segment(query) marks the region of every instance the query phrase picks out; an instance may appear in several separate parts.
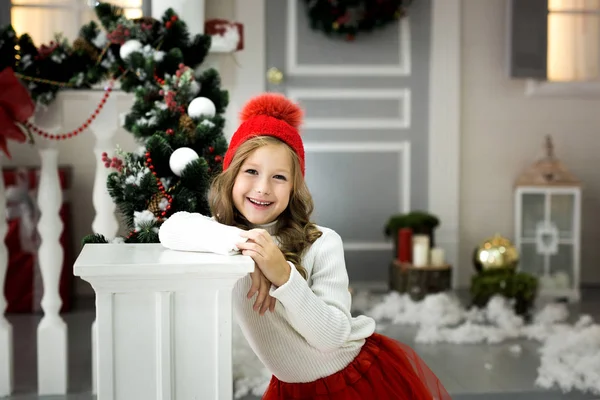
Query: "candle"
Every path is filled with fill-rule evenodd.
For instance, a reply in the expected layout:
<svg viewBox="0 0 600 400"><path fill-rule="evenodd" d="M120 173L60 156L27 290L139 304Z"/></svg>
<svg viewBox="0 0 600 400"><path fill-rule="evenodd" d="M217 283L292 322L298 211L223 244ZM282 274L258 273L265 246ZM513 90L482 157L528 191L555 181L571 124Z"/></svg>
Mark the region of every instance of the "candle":
<svg viewBox="0 0 600 400"><path fill-rule="evenodd" d="M411 249L412 251L412 230L409 228L403 228L399 230L398 235L397 251L398 251L397 257L400 262L406 263L410 263L412 260Z"/></svg>
<svg viewBox="0 0 600 400"><path fill-rule="evenodd" d="M413 265L416 267L423 267L427 266L428 262L428 257L429 253L427 244L422 243L418 242L413 244Z"/></svg>
<svg viewBox="0 0 600 400"><path fill-rule="evenodd" d="M431 259L431 265L434 266L441 266L445 264L444 254L444 250L441 248L437 248L437 247L431 249L430 257Z"/></svg>
<svg viewBox="0 0 600 400"><path fill-rule="evenodd" d="M429 250L430 246L429 241L429 236L420 234L413 236L413 265L419 267L423 267L428 265L429 259Z"/></svg>
<svg viewBox="0 0 600 400"><path fill-rule="evenodd" d="M415 243L419 243L425 245L429 251L430 244L429 237L428 235L418 234L417 235L413 235L413 246Z"/></svg>

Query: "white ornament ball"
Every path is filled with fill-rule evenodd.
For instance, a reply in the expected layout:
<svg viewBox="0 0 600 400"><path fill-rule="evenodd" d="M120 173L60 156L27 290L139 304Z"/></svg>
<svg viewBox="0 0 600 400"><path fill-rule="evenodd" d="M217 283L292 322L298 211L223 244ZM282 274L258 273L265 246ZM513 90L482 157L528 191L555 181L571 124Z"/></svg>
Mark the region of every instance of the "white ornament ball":
<svg viewBox="0 0 600 400"><path fill-rule="evenodd" d="M120 48L119 53L122 60L126 60L132 53L141 51L143 46L142 43L137 40L133 39L125 42Z"/></svg>
<svg viewBox="0 0 600 400"><path fill-rule="evenodd" d="M188 115L192 118L202 118L200 117L209 118L213 118L216 114L216 108L213 102L209 99L205 97L197 97L189 104L188 109Z"/></svg>
<svg viewBox="0 0 600 400"><path fill-rule="evenodd" d="M189 164L200 157L198 155L193 149L186 147L182 147L175 150L172 154L169 161L169 166L172 171L176 176L180 176L185 167Z"/></svg>

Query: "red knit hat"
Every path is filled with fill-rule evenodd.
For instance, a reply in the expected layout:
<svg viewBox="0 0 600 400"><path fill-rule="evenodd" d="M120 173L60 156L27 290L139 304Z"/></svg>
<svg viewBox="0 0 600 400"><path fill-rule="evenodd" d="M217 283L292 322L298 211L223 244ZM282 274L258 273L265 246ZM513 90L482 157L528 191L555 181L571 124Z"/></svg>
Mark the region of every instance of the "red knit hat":
<svg viewBox="0 0 600 400"><path fill-rule="evenodd" d="M223 172L228 168L239 146L247 140L257 136L271 136L279 139L291 147L298 156L302 174L305 174L305 155L303 143L298 130L302 120L303 113L299 106L280 94L266 93L257 96L248 101L240 113L241 124L233 136L223 162Z"/></svg>

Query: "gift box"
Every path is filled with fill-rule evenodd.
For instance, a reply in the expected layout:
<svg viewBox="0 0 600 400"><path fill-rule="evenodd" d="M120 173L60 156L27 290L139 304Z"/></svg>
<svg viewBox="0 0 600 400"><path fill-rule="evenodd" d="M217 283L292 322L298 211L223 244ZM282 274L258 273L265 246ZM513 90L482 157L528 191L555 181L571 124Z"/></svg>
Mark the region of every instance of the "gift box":
<svg viewBox="0 0 600 400"><path fill-rule="evenodd" d="M40 175L39 167L30 168L3 168L3 174L7 207L6 217L8 229L5 241L8 252L8 266L4 288L4 292L7 303L6 313L29 313L42 312L41 299L43 295L43 282L39 266L38 253L40 242L40 237L37 229L40 213L37 202L37 189L39 185ZM71 221L71 213L68 193L71 183L71 167L59 167L59 180L63 195L63 201L59 214L63 224L63 230L59 240L64 252L64 258L59 283L59 291L62 302L61 312L69 311L72 305L73 285L73 253L70 245L72 236Z"/></svg>
<svg viewBox="0 0 600 400"><path fill-rule="evenodd" d="M222 36L226 40L231 39L227 35L227 30L230 29L237 31L238 36L238 40L235 49L236 51L240 51L244 49L244 29L243 24L222 19L210 19L205 22L204 28L205 34L215 36ZM213 42L217 39L213 38Z"/></svg>

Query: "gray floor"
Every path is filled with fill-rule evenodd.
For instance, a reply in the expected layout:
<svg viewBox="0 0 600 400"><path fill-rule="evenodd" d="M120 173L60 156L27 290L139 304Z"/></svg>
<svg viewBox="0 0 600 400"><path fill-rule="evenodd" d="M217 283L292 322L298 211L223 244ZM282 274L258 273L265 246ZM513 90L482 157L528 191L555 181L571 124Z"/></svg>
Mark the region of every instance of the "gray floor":
<svg viewBox="0 0 600 400"><path fill-rule="evenodd" d="M403 326L391 326L383 333L412 346L423 358L442 381L455 400L479 400L483 399L496 400L549 400L560 399L583 400L600 399L600 397L578 393L564 394L558 391L545 391L535 387L534 382L539 361L536 342L519 340L493 345L453 345L449 344L427 345L414 343L415 328ZM37 396L36 351L36 330L41 316L19 314L7 315L13 326L15 345L15 394L5 399L10 400L90 400L96 398L90 394L91 377L90 327L94 318L93 301L79 301L73 312L62 314L68 326L69 342L69 396ZM584 291L582 303L570 307L574 319L580 312L592 315L596 321L600 321L600 289ZM513 356L507 348L518 342L523 350L521 356ZM248 396L242 400L258 400L258 397ZM483 368L486 363L492 364L492 369Z"/></svg>

